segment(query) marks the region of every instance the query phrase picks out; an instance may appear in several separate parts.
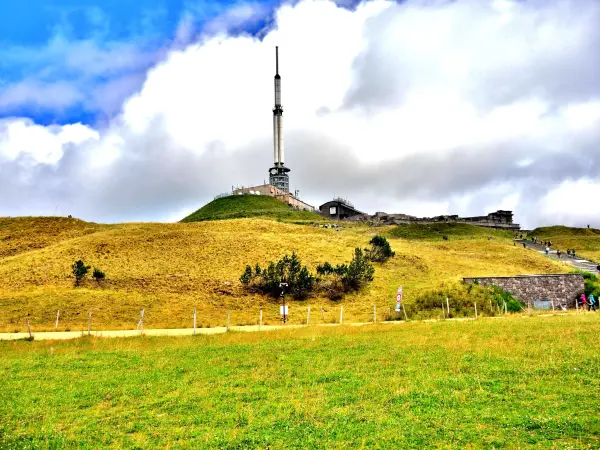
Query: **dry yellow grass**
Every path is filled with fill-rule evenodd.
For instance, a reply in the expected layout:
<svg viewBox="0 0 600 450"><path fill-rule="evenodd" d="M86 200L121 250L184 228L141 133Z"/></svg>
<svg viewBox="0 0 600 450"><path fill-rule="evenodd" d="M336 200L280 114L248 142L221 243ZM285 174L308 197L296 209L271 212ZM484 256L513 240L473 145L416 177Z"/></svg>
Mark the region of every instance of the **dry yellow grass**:
<svg viewBox="0 0 600 450"><path fill-rule="evenodd" d="M365 247L373 234L388 230L354 226L340 231L289 224L263 219L244 219L182 224L138 224L100 225L79 223L75 226L62 219L30 219L18 223L23 244L16 255L0 257L0 331L24 330L27 313L35 330L53 330L56 311L61 310L59 330L79 330L87 327L87 312L93 312L94 329L118 329L135 327L141 309L145 309L145 324L147 328L192 326L192 308L197 308L199 326L224 325L230 309L232 325L257 323L260 309L264 309L264 323L276 323L279 319L277 304L261 296L245 294L238 280L246 264L267 263L295 250L311 269L326 260L335 263L350 261L354 247ZM406 302L410 302L419 291L467 276L563 272L566 268L536 253L514 246L510 240L411 241L400 239L389 239L397 256L384 265L376 265L375 280L364 292L346 297L341 303L321 298L291 303L291 324L305 321L307 306L312 305L311 320L315 323L339 320L339 307L344 304L344 321L371 321L374 303L382 313L392 306L397 285L403 284ZM107 279L99 285L88 278L80 288L74 288L70 265L78 258L105 271ZM46 229L54 231L40 235L44 247L35 249L37 237L27 232L27 221L36 234L42 228L36 220L42 220ZM8 225L0 229L0 243L6 234L16 235Z"/></svg>

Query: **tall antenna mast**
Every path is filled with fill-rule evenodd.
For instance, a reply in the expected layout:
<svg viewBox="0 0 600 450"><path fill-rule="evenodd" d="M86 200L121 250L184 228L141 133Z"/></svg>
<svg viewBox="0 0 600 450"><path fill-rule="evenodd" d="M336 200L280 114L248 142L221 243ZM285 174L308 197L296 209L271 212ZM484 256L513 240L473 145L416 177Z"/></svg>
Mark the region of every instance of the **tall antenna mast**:
<svg viewBox="0 0 600 450"><path fill-rule="evenodd" d="M276 46L276 75L278 75L278 46Z"/></svg>

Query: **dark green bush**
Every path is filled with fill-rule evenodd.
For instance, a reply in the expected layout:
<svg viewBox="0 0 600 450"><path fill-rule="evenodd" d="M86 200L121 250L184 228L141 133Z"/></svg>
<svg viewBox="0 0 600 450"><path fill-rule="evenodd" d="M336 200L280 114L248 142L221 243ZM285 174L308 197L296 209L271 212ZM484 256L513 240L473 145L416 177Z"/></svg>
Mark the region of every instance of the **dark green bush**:
<svg viewBox="0 0 600 450"><path fill-rule="evenodd" d="M80 259L75 262L72 266L72 272L75 277L75 286L79 286L79 285L81 281L85 276L88 272L90 268L90 266L86 266L84 262Z"/></svg>
<svg viewBox="0 0 600 450"><path fill-rule="evenodd" d="M381 262L385 262L396 254L393 252L389 243L385 237L380 235L376 235L370 240L371 248L366 251L367 257L372 261Z"/></svg>
<svg viewBox="0 0 600 450"><path fill-rule="evenodd" d="M96 281L98 284L101 280L105 279L105 273L101 270L97 268L94 268L92 275L92 276Z"/></svg>

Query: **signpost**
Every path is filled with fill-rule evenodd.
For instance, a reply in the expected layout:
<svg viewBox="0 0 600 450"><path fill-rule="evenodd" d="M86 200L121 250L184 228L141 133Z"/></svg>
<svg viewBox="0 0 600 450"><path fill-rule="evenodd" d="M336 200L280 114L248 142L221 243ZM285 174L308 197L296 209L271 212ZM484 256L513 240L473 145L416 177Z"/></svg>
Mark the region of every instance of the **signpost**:
<svg viewBox="0 0 600 450"><path fill-rule="evenodd" d="M401 305L403 293L402 286L400 286L397 291L396 300L395 312L400 312L401 310Z"/></svg>
<svg viewBox="0 0 600 450"><path fill-rule="evenodd" d="M281 292L280 297L281 295L282 304L280 307L280 313L283 317L282 318L282 322L285 324L287 321L288 311L288 307L285 303L285 298L284 294L285 292L285 288L289 285L286 283L280 283L279 286L281 290Z"/></svg>

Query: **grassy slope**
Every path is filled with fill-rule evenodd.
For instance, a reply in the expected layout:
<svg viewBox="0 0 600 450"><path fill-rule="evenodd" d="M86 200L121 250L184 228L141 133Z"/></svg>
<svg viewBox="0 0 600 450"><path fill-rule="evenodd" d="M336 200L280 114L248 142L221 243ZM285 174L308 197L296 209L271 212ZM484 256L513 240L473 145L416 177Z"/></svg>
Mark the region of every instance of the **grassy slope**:
<svg viewBox="0 0 600 450"><path fill-rule="evenodd" d="M0 331L25 330L25 315L29 313L34 330L53 329L56 311L61 310L59 330L80 330L86 328L88 312L92 312L94 329L134 328L139 317L139 309L145 309L145 327L188 327L192 325L192 308L198 308L198 326L224 325L230 308L232 325L257 323L260 309L264 309L264 323L275 323L279 320L278 305L259 296L244 294L238 280L246 264L264 264L294 250L312 269L327 260L334 264L349 261L355 247L365 247L375 232L389 232L392 227L376 229L358 226L339 231L260 219L239 219L183 224L129 224L113 225L97 232L68 239L40 249L0 259ZM348 296L343 302L345 319L349 321L371 321L374 303L382 315L392 306L397 286L403 284L406 302L411 302L419 292L464 276L562 272L564 267L532 251L513 246L511 240L499 238L489 241L485 238L441 241L390 239L397 256L384 265L376 265L375 281L363 292ZM291 308L291 323L300 323L305 320L307 307L313 306L312 322L330 322L339 319L339 303L316 298L305 302L294 303ZM74 288L70 267L78 257L105 271L108 277L100 286L88 279L81 288Z"/></svg>
<svg viewBox="0 0 600 450"><path fill-rule="evenodd" d="M550 227L539 227L527 234L531 237L535 236L539 239L545 241L551 240L555 248L561 249L566 252L567 249L575 249L578 254L591 260L600 263L600 230L591 228L576 228L561 226L554 226Z"/></svg>
<svg viewBox="0 0 600 450"><path fill-rule="evenodd" d="M468 322L412 323L399 326L312 328L290 331L181 338L84 339L73 342L0 342L0 371L2 378L0 402L0 447L7 448L456 448L599 448L600 426L598 416L600 344L590 337L600 334L600 314L581 314L572 316Z"/></svg>
<svg viewBox="0 0 600 450"><path fill-rule="evenodd" d="M180 222L197 222L201 221L256 217L267 217L285 221L312 222L325 220L318 214L305 211L296 211L292 209L286 204L274 198L266 196L244 195L239 196L230 196L214 200L188 216Z"/></svg>
<svg viewBox="0 0 600 450"><path fill-rule="evenodd" d="M487 239L488 237L506 239L514 237L514 233L507 231L490 229L472 226L468 224L454 223L438 223L434 224L401 224L391 230L389 234L395 237L407 239L441 240L444 235L451 239Z"/></svg>
<svg viewBox="0 0 600 450"><path fill-rule="evenodd" d="M29 251L46 247L64 240L86 235L111 228L111 225L100 225L79 220L60 217L20 217L14 218L0 217L0 258L17 255Z"/></svg>

